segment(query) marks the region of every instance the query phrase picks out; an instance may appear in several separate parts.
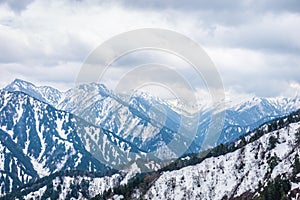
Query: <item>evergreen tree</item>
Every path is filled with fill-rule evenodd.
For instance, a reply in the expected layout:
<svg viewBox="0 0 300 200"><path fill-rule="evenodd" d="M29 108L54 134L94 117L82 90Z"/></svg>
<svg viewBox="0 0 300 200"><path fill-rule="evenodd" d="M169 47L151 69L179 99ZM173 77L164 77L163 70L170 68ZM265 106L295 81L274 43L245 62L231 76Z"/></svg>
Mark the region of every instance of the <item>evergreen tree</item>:
<svg viewBox="0 0 300 200"><path fill-rule="evenodd" d="M299 155L297 154L295 156L294 165L293 172L295 176L297 174L300 173L300 166Z"/></svg>
<svg viewBox="0 0 300 200"><path fill-rule="evenodd" d="M281 117L278 123L279 127L283 127L284 123L283 119Z"/></svg>
<svg viewBox="0 0 300 200"><path fill-rule="evenodd" d="M276 147L276 143L278 142L278 139L272 135L271 137L270 135L269 142L269 149L272 149Z"/></svg>
<svg viewBox="0 0 300 200"><path fill-rule="evenodd" d="M268 161L269 166L272 171L276 166L278 163L279 159L276 154L275 155L269 158Z"/></svg>
<svg viewBox="0 0 300 200"><path fill-rule="evenodd" d="M287 195L290 189L291 189L291 185L289 181L287 180L282 179L278 176L272 181L268 183L268 184L261 193L261 195L255 199L264 200L283 200L287 199Z"/></svg>
<svg viewBox="0 0 300 200"><path fill-rule="evenodd" d="M295 135L295 139L297 144L299 145L300 143L300 129L297 129Z"/></svg>

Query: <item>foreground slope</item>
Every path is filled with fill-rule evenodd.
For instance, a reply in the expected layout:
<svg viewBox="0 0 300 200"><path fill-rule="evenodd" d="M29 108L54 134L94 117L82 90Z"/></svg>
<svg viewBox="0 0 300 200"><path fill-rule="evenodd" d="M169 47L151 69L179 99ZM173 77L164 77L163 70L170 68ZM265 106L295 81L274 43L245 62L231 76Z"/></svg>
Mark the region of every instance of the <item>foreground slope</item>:
<svg viewBox="0 0 300 200"><path fill-rule="evenodd" d="M145 195L146 199L164 199L168 198L175 199L179 198L196 199L222 199L238 197L248 192L250 197L257 192L262 185L267 184L270 180L275 179L278 175L290 178L293 172L293 165L295 157L299 152L299 147L295 140L294 132L295 134L300 127L300 123L293 123L289 128L285 128L266 134L259 139L231 153L226 154L222 156L209 158L197 165L188 167L175 171L165 172L154 184ZM279 141L272 147L269 141L272 136Z"/></svg>
<svg viewBox="0 0 300 200"><path fill-rule="evenodd" d="M298 198L300 193L300 164L299 160L300 146L300 111L292 114L287 117L272 121L262 126L251 134L233 143L216 147L202 157L188 156L181 159L161 171L138 176L131 181L128 185L122 186L104 194L96 197L96 199L105 199L109 197L116 196L127 199L230 199L265 199Z"/></svg>
<svg viewBox="0 0 300 200"><path fill-rule="evenodd" d="M108 172L104 173L98 172L87 172L76 170L69 170L65 171L60 171L27 184L23 186L0 198L5 200L12 199L50 199L54 200L59 199L59 200L80 199L89 199L91 198L100 192L103 192L113 187L115 187L119 184L123 177L121 174Z"/></svg>

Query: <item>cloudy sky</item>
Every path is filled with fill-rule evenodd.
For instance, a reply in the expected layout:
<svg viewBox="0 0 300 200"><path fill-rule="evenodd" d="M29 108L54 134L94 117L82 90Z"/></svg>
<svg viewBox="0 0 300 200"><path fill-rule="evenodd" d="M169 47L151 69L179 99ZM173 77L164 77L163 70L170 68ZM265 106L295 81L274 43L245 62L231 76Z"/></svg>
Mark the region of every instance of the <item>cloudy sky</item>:
<svg viewBox="0 0 300 200"><path fill-rule="evenodd" d="M69 0L61 1L23 0L0 0L0 88L4 87L16 78L27 80L39 85L51 85L61 90L65 90L73 86L82 64L91 52L103 42L120 33L140 28L161 28L175 31L187 36L201 45L213 61L221 76L226 91L230 91L268 97L279 96L292 96L300 92L300 0L279 1L275 0L262 0L258 1L248 0L240 1L228 0L220 1L214 0L210 1L194 0L190 1L168 0L139 1L135 0L123 1ZM157 52L141 52L127 57L117 65L131 66L155 61L159 63L164 59L171 60L168 64L182 66L182 62L165 54L156 55ZM112 67L107 80L107 85L117 82L124 69L119 66Z"/></svg>

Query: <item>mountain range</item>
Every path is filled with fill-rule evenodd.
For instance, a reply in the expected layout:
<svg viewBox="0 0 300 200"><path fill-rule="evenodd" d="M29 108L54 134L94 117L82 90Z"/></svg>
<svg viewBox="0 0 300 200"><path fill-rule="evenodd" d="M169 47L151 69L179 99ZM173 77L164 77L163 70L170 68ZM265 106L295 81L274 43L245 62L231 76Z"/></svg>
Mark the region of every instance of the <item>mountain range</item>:
<svg viewBox="0 0 300 200"><path fill-rule="evenodd" d="M192 155L204 152L202 146L208 132L210 121L218 115L225 114L224 124L218 139L211 147L230 144L237 146L242 141L247 144L223 155L217 159L208 158L192 166L161 174L155 174L156 179L143 195L147 199L170 197L172 199L184 195L189 194L191 198L212 199L232 198L236 196L242 196L248 193L253 196L257 191L259 181L263 184L268 184L283 172L289 174L285 168L275 175L270 175L268 171L268 159L276 154L278 161L294 162L297 148L294 136L298 129L299 122L287 121L288 115L296 118L294 112L300 108L300 98L263 98L253 97L240 102L238 104L226 101L222 102L225 106L223 110L210 107L198 111L199 121L195 137L190 145L182 142L189 133L189 127L186 123L181 128L180 123L186 114L166 101L142 92L138 92L126 99L120 94L116 94L102 84L95 83L78 85L66 92L62 92L49 86L36 86L32 83L17 79L0 91L0 195L5 198L44 199L50 198L57 199L83 198L88 199L99 193L104 194L112 188L117 188L127 184L138 174L146 170L159 170L166 165L156 161L161 159L168 161L182 155L177 154L176 149L170 148L169 143L175 140L180 141L184 145L185 155ZM257 167L251 157L262 152L271 154L268 158L258 157L259 163L266 163L262 166L265 171L254 172L269 177L262 180L255 179L251 168L256 169ZM200 188L190 188L193 177L200 169L211 178L199 179ZM267 124L280 117L285 119L285 125L281 125L274 131L264 129L262 125ZM243 152L242 162L245 168L238 170L232 167L237 163L229 163L240 157ZM268 149L269 139L272 135L277 138L276 147ZM254 141L250 141L253 134L263 128L265 133ZM206 169L222 161L223 171ZM249 179L253 180L245 183L244 189L240 189L243 181ZM185 135L178 134L180 128L185 131ZM229 185L224 191L219 185ZM215 174L225 174L221 179ZM260 146L258 150L254 148L254 144ZM183 180L176 179L183 174ZM190 160L190 156L180 158ZM234 182L231 177L237 177ZM58 185L64 186L60 190Z"/></svg>
<svg viewBox="0 0 300 200"><path fill-rule="evenodd" d="M3 89L7 91L21 91L39 100L47 103L58 109L74 114L90 123L103 128L112 132L135 145L146 152L164 152L164 155L156 155L159 157L164 157L168 154L168 158L177 157L176 152L171 152L167 145L174 137L180 128L180 123L184 116L185 112L179 112L176 106L171 106L165 101L145 93L137 92L130 96L127 101L123 101L121 94L115 94L102 84L95 83L78 85L68 91L63 92L48 86L42 86L38 87L28 82L17 79ZM198 112L198 126L193 143L188 148L187 153L192 153L199 152L202 144L207 134L212 119L221 114L225 114L224 124L218 140L213 145L232 141L253 130L263 123L275 118L286 115L300 108L300 99L297 95L295 98L261 98L253 96L237 103L226 101L220 103L225 106L222 110L212 107L206 107ZM186 135L195 134L188 132L188 125L183 125Z"/></svg>

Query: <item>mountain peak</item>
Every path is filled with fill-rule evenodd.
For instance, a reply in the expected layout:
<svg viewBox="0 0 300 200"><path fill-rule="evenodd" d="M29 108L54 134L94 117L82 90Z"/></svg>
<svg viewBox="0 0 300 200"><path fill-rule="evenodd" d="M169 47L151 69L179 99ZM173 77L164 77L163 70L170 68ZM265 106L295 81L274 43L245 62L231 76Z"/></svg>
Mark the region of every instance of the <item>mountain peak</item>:
<svg viewBox="0 0 300 200"><path fill-rule="evenodd" d="M27 81L25 81L21 79L17 78L15 79L14 79L13 83L21 82L25 82L30 83Z"/></svg>
<svg viewBox="0 0 300 200"><path fill-rule="evenodd" d="M4 88L4 90L12 92L15 91L20 91L25 93L40 100L41 101L46 102L52 105L56 105L59 101L61 97L61 92L58 90L49 86L37 86L30 82L20 79L16 78L16 79Z"/></svg>
<svg viewBox="0 0 300 200"><path fill-rule="evenodd" d="M18 89L31 87L35 87L35 85L29 82L25 81L21 79L16 78L15 80L5 87L5 89Z"/></svg>

